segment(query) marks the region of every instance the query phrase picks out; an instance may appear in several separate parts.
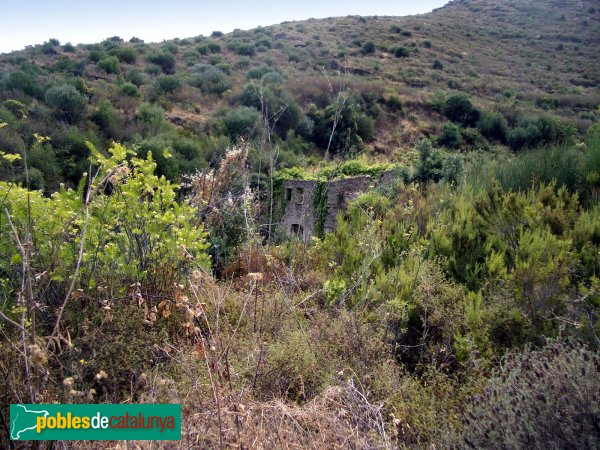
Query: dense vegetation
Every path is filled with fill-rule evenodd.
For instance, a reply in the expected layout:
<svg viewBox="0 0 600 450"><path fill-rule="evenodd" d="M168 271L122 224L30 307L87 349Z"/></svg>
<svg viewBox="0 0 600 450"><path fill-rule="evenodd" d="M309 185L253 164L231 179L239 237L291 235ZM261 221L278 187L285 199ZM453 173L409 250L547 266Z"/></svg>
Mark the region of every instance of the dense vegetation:
<svg viewBox="0 0 600 450"><path fill-rule="evenodd" d="M316 20L152 44L112 37L97 45L62 45L55 40L0 57L0 327L0 430L8 429L7 404L17 402L175 402L184 404L184 443L203 448L238 446L330 448L364 447L539 448L553 447L597 448L600 441L600 321L600 68L596 53L600 10L594 2L459 0L428 15L404 18L362 17ZM283 180L296 177L318 181L314 207L322 215L324 193L331 179L392 171L392 180L354 198L339 217L337 230L305 242L287 235L280 225Z"/></svg>

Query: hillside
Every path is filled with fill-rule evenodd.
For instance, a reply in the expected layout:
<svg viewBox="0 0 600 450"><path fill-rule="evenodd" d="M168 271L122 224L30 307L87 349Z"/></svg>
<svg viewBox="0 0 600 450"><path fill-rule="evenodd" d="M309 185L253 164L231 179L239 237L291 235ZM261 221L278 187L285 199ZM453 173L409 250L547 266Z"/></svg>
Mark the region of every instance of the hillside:
<svg viewBox="0 0 600 450"><path fill-rule="evenodd" d="M500 112L512 127L524 117L546 114L575 125L581 133L598 118L596 109L600 102L600 62L598 56L600 10L596 1L455 1L429 14L409 17L348 17L288 23L225 35L200 36L154 44L110 38L99 44L73 46L52 41L0 57L0 98L4 103L0 118L10 126L0 134L0 143L10 152L31 141L33 132L52 138L45 161L31 160L39 183L51 192L60 180L76 183L83 170L75 159L87 152L80 142L90 140L102 147L110 140L134 143L144 150L169 147L178 163L160 169L172 178L216 162L227 146L243 135L246 139L258 138L262 124L252 109L261 110L258 85L264 86L264 106L282 114L274 130L279 136L280 166L303 165L306 155L323 156L331 129L331 108L347 92L350 96L347 129L343 152L381 154L380 160L402 160L421 136L437 136L446 118L440 113L445 96L465 91L479 109ZM28 117L27 133L15 124L25 105ZM472 135L470 147L482 147ZM162 120L163 110L168 122Z"/></svg>
<svg viewBox="0 0 600 450"><path fill-rule="evenodd" d="M73 46L53 39L0 58L0 448L15 448L8 404L182 404L181 441L135 441L136 448L306 448L310 449L505 448L600 448L600 0L460 0L424 15L405 17L345 17L303 21L155 43L111 37L100 43ZM122 445L113 441L63 441L63 448L96 449Z"/></svg>

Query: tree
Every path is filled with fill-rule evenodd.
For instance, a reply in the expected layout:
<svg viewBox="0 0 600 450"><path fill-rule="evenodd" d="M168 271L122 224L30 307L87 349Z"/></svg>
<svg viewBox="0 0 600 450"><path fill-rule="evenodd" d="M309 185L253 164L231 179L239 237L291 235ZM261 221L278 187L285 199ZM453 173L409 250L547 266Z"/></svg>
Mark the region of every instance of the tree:
<svg viewBox="0 0 600 450"><path fill-rule="evenodd" d="M108 74L115 74L119 73L119 60L114 56L106 56L98 62L98 66Z"/></svg>
<svg viewBox="0 0 600 450"><path fill-rule="evenodd" d="M447 99L446 103L443 109L444 114L452 121L460 124L466 127L474 127L479 119L480 115L480 111L473 106L467 95L462 93L453 95Z"/></svg>
<svg viewBox="0 0 600 450"><path fill-rule="evenodd" d="M47 104L54 109L56 116L60 119L72 124L77 123L82 117L86 109L87 103L87 98L81 94L71 85L63 84L65 85L54 86L47 91L45 96Z"/></svg>

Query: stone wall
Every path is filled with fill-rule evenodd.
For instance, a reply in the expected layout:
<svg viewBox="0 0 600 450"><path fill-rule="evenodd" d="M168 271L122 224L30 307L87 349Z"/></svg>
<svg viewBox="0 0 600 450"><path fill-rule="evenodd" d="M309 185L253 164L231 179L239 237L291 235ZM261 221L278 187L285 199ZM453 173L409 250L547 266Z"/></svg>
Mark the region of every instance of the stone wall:
<svg viewBox="0 0 600 450"><path fill-rule="evenodd" d="M316 217L314 207L314 197L318 182L309 180L285 180L283 186L284 214L282 220L283 225L288 233L308 241L315 233ZM323 229L327 233L335 230L337 226L337 214L346 210L347 203L361 193L369 190L380 184L393 182L395 174L391 171L386 171L376 181L367 175L329 181L325 186L325 191L327 198L327 213Z"/></svg>
<svg viewBox="0 0 600 450"><path fill-rule="evenodd" d="M335 230L337 226L337 215L341 210L342 214L346 209L347 203L361 193L368 190L372 183L372 178L369 176L357 176L357 177L335 180L328 183L326 187L328 210L324 228L326 233Z"/></svg>
<svg viewBox="0 0 600 450"><path fill-rule="evenodd" d="M317 183L309 180L285 180L283 186L283 199L285 206L282 222L287 232L300 238L308 241L313 235L315 222L313 202L314 193Z"/></svg>

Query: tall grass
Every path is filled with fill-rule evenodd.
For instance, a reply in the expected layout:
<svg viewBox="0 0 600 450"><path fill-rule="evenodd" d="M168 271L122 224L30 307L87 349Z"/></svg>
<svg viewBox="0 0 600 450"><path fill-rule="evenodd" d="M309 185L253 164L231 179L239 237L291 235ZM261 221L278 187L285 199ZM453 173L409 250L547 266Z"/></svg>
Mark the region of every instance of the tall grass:
<svg viewBox="0 0 600 450"><path fill-rule="evenodd" d="M542 147L520 153L503 163L496 166L494 173L496 178L504 190L522 191L541 184L556 183L557 187L565 186L574 192L582 192L585 187L585 177L582 169L586 163L586 153L574 146L556 146Z"/></svg>
<svg viewBox="0 0 600 450"><path fill-rule="evenodd" d="M585 178L588 190L588 195L587 199L589 204L600 204L600 130L595 132L589 133L587 141L587 150L586 159L584 167Z"/></svg>

